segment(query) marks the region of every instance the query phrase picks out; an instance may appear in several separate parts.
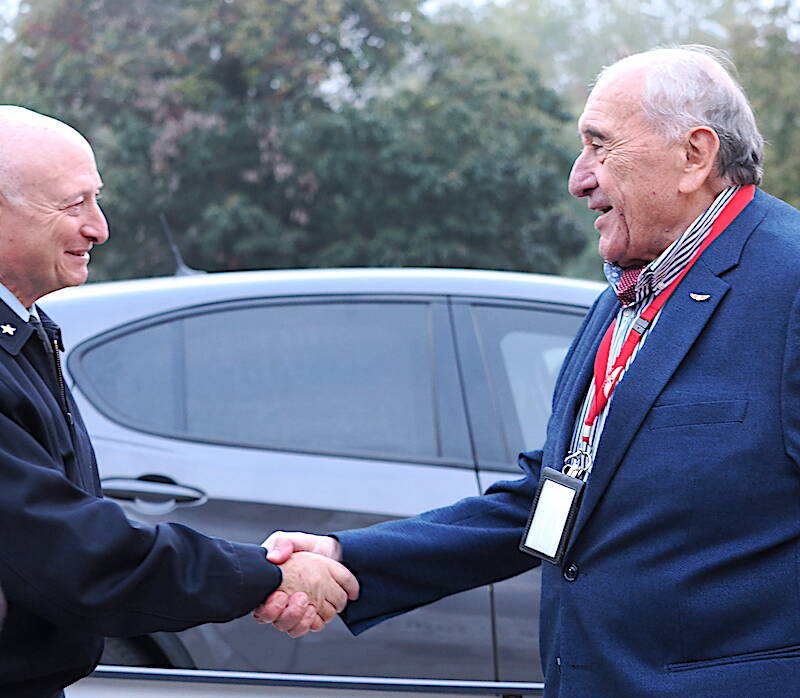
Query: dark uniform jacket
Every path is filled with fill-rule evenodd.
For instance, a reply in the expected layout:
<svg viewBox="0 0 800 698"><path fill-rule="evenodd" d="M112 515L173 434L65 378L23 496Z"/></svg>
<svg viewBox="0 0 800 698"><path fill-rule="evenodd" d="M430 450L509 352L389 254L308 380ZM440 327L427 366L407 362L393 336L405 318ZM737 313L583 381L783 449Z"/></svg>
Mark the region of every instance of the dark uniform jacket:
<svg viewBox="0 0 800 698"><path fill-rule="evenodd" d="M542 563L541 652L548 698L664 698L771 697L799 695L800 675L800 212L758 190L753 200L693 266L664 307L660 319L615 391L563 566ZM361 584L360 598L346 608L346 618L355 631L450 593L518 574L537 562L517 549L542 467L560 468L568 448L579 406L589 386L598 343L620 307L612 291L606 291L591 310L568 353L555 388L553 409L543 450L522 455L523 480L495 484L486 494L410 519L340 534L345 562Z"/></svg>
<svg viewBox="0 0 800 698"><path fill-rule="evenodd" d="M61 688L90 672L100 659L104 636L134 636L156 631L177 631L203 622L231 620L252 610L280 583L280 570L266 561L262 547L210 538L179 524L160 524L154 527L129 521L118 504L102 499L94 453L78 410L58 371L54 352L49 353L39 335L4 303L0 302L0 585L8 601L7 616L0 632L0 695L4 698L49 698L60 695ZM50 344L61 344L58 328L40 311Z"/></svg>

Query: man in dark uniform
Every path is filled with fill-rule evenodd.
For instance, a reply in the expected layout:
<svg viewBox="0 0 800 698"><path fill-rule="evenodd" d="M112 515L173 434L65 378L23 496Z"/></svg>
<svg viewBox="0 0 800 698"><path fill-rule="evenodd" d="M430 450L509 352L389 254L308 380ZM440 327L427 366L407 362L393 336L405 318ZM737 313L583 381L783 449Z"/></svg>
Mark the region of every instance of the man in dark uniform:
<svg viewBox="0 0 800 698"><path fill-rule="evenodd" d="M340 564L310 556L277 566L266 560L263 547L211 538L180 524L162 524L152 527L130 521L118 505L102 499L93 450L80 415L62 376L59 355L63 349L59 329L34 303L48 292L85 282L91 247L108 239L108 226L97 201L102 184L89 143L68 125L19 107L0 106L0 532L0 583L8 603L0 638L0 694L6 698L54 698L62 695L62 688L92 671L101 656L104 636L139 635L155 631L177 631L203 622L231 620L252 610L276 589L282 589L306 606L305 614L319 627L358 594L354 577Z"/></svg>

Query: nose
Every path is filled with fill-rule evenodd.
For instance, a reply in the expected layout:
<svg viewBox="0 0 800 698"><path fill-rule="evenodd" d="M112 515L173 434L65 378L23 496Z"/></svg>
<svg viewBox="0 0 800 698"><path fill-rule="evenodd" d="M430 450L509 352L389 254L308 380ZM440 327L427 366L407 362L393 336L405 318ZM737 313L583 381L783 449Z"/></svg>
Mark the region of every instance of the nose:
<svg viewBox="0 0 800 698"><path fill-rule="evenodd" d="M568 187L570 194L578 198L586 197L598 186L594 171L585 150L583 150L576 159L571 170L569 178Z"/></svg>
<svg viewBox="0 0 800 698"><path fill-rule="evenodd" d="M80 233L94 244L102 244L107 241L109 234L109 230L107 220L98 203L95 201L91 212L87 220L83 224L80 229Z"/></svg>

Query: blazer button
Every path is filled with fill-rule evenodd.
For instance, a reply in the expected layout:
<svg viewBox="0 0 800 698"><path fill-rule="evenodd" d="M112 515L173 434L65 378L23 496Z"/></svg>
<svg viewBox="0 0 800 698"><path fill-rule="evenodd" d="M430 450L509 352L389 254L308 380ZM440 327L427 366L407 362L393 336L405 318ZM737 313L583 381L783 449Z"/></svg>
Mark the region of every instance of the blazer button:
<svg viewBox="0 0 800 698"><path fill-rule="evenodd" d="M579 575L579 570L578 566L573 563L568 565L564 571L563 575L565 580L569 582L575 582Z"/></svg>

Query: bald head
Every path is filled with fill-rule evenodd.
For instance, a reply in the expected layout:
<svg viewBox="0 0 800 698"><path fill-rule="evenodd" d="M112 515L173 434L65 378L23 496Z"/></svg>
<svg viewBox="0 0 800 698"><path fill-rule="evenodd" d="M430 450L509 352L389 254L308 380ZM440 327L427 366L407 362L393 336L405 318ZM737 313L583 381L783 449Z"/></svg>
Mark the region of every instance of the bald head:
<svg viewBox="0 0 800 698"><path fill-rule="evenodd" d="M8 201L21 204L41 180L42 172L47 170L54 153L66 143L91 153L91 148L85 138L73 128L58 120L18 106L8 105L0 105L0 194Z"/></svg>
<svg viewBox="0 0 800 698"><path fill-rule="evenodd" d="M57 120L19 107L0 105L0 281L27 307L45 294L58 289L83 283L87 279L91 248L107 240L109 227L97 202L102 184L90 145L76 130Z"/></svg>
<svg viewBox="0 0 800 698"><path fill-rule="evenodd" d="M626 57L600 72L595 87L595 91L624 73L637 74L641 77L641 107L656 131L672 142L682 138L692 127L707 127L715 132L720 142L716 168L718 176L727 184L759 184L762 175L763 139L756 124L754 114L742 89L732 76L733 65L722 53L705 46L683 46L672 48L660 48Z"/></svg>

